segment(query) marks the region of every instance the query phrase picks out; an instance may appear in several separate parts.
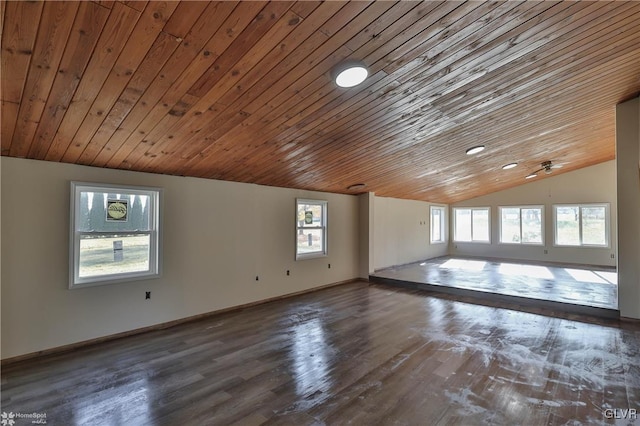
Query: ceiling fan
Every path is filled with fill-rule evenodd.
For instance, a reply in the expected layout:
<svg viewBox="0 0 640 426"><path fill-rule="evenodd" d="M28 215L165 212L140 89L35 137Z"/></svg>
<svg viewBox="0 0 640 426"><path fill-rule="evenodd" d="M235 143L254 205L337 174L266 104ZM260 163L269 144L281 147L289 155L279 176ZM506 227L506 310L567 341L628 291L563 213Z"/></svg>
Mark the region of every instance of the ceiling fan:
<svg viewBox="0 0 640 426"><path fill-rule="evenodd" d="M530 179L536 177L537 177L538 173L543 172L546 174L551 174L555 168L556 169L562 168L564 163L557 163L555 164L551 161L545 161L541 163L541 168L533 172L524 178L526 179Z"/></svg>

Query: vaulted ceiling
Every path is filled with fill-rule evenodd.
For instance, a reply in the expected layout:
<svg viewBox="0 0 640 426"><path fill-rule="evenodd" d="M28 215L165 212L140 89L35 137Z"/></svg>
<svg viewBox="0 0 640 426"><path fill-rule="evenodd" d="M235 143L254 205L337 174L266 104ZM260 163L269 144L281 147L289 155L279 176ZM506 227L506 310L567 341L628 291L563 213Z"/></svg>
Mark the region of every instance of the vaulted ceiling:
<svg viewBox="0 0 640 426"><path fill-rule="evenodd" d="M114 168L344 193L351 184L364 183L378 195L441 202L453 202L526 183L524 177L547 160L565 164L554 175L615 158L615 104L640 93L640 2L335 2L187 2L133 1L51 2L2 1L2 122L1 135L2 155ZM331 81L331 70L347 58L363 60L370 72L364 84L350 89L339 88ZM482 153L469 157L464 150L480 143L487 147ZM515 169L501 170L502 164L519 162Z"/></svg>

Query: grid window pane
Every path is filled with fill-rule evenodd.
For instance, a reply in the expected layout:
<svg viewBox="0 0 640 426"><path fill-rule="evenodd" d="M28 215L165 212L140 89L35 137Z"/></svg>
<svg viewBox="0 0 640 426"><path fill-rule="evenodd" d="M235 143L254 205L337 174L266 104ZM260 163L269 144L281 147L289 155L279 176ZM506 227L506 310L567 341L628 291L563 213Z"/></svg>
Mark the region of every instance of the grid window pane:
<svg viewBox="0 0 640 426"><path fill-rule="evenodd" d="M472 217L473 221L472 230L472 239L475 241L489 241L489 210L472 210Z"/></svg>
<svg viewBox="0 0 640 426"><path fill-rule="evenodd" d="M606 211L605 207L597 207L585 207L581 208L582 220L582 242L586 245L607 245L606 230Z"/></svg>
<svg viewBox="0 0 640 426"><path fill-rule="evenodd" d="M579 246L580 244L580 231L579 226L580 220L579 216L580 212L578 206L557 206L555 210L556 214L556 244L560 245Z"/></svg>
<svg viewBox="0 0 640 426"><path fill-rule="evenodd" d="M472 241L471 214L471 209L455 209L455 239L458 241Z"/></svg>
<svg viewBox="0 0 640 426"><path fill-rule="evenodd" d="M76 219L76 230L84 232L90 232L147 231L151 230L151 222L150 217L151 209L150 196L141 194L120 194L104 192L88 191L81 191L79 199L79 207ZM122 220L110 220L108 213L108 206L112 204L122 204L126 209L126 216L123 216Z"/></svg>
<svg viewBox="0 0 640 426"><path fill-rule="evenodd" d="M440 214L440 210L434 210L433 213L431 225L431 234L434 241L440 241L442 240L442 236L440 234L441 221Z"/></svg>
<svg viewBox="0 0 640 426"><path fill-rule="evenodd" d="M323 201L298 199L296 203L296 259L308 257L323 256L327 254L327 202Z"/></svg>
<svg viewBox="0 0 640 426"><path fill-rule="evenodd" d="M538 244L542 244L543 240L542 213L542 208L523 208L521 211L522 233L522 243Z"/></svg>
<svg viewBox="0 0 640 426"><path fill-rule="evenodd" d="M431 207L431 242L443 242L444 240L443 229L444 231L444 209L439 207Z"/></svg>
<svg viewBox="0 0 640 426"><path fill-rule="evenodd" d="M80 240L79 267L79 277L93 277L105 275L139 272L149 271L150 249L150 235L126 235L114 237L110 236L91 236L83 235Z"/></svg>
<svg viewBox="0 0 640 426"><path fill-rule="evenodd" d="M323 252L323 229L306 229L303 233L299 233L297 239L297 246L298 254L306 254L318 252Z"/></svg>
<svg viewBox="0 0 640 426"><path fill-rule="evenodd" d="M322 211L323 207L322 205L304 204L298 204L298 225L301 227L319 227L324 226L323 220L323 216Z"/></svg>
<svg viewBox="0 0 640 426"><path fill-rule="evenodd" d="M520 208L500 208L501 216L501 242L506 243L521 243L520 226Z"/></svg>

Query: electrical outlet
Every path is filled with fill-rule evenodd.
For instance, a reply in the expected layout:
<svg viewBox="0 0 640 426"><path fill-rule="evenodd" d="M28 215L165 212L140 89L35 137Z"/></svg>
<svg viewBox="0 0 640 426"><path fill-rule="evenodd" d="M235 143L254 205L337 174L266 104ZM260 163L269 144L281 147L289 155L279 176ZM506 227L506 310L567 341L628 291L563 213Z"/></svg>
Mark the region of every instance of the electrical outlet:
<svg viewBox="0 0 640 426"><path fill-rule="evenodd" d="M287 277L288 276L290 275L290 271L288 269L286 272Z"/></svg>
<svg viewBox="0 0 640 426"><path fill-rule="evenodd" d="M611 256L611 259L615 259L615 254L612 253L610 256Z"/></svg>
<svg viewBox="0 0 640 426"><path fill-rule="evenodd" d="M544 249L544 254L548 254L548 250L546 249Z"/></svg>
<svg viewBox="0 0 640 426"><path fill-rule="evenodd" d="M331 264L329 262L328 266L329 270L331 268Z"/></svg>
<svg viewBox="0 0 640 426"><path fill-rule="evenodd" d="M259 281L259 276L256 276L255 280L258 281Z"/></svg>
<svg viewBox="0 0 640 426"><path fill-rule="evenodd" d="M146 291L145 294L145 300L150 299L151 297L151 293L150 291Z"/></svg>

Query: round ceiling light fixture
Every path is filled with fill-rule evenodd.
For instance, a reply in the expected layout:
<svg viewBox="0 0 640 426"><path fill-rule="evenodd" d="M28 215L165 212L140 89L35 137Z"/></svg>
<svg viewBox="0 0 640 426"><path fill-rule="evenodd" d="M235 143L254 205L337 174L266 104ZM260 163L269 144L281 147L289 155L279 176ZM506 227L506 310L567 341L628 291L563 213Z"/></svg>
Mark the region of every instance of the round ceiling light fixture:
<svg viewBox="0 0 640 426"><path fill-rule="evenodd" d="M502 167L503 170L506 170L514 168L519 164L517 163L513 162L515 163L510 163L503 166Z"/></svg>
<svg viewBox="0 0 640 426"><path fill-rule="evenodd" d="M368 77L368 71L363 62L355 60L350 60L342 63L335 67L332 73L332 77L335 83L340 87L346 88L353 87L362 83Z"/></svg>
<svg viewBox="0 0 640 426"><path fill-rule="evenodd" d="M350 185L347 189L351 191L357 190L361 190L365 188L366 186L366 184L362 183L358 183L356 184Z"/></svg>
<svg viewBox="0 0 640 426"><path fill-rule="evenodd" d="M483 145L477 145L479 146L475 146L466 150L466 154L469 155L477 154L485 149L485 146Z"/></svg>

